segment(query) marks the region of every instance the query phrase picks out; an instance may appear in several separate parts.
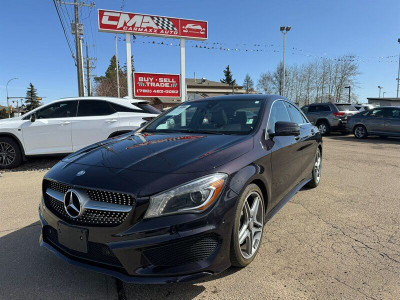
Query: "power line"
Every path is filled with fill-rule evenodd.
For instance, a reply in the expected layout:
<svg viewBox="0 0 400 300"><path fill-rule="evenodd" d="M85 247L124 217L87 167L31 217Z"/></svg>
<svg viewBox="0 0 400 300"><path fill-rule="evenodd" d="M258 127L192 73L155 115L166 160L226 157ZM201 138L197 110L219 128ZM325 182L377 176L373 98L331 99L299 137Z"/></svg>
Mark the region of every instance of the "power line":
<svg viewBox="0 0 400 300"><path fill-rule="evenodd" d="M73 53L71 45L69 40L66 31L62 18L61 18L59 10L57 5L55 1L56 0L53 0L53 3L54 5L62 27L64 34L65 37L72 57L74 61L76 61L75 58L74 53Z"/></svg>

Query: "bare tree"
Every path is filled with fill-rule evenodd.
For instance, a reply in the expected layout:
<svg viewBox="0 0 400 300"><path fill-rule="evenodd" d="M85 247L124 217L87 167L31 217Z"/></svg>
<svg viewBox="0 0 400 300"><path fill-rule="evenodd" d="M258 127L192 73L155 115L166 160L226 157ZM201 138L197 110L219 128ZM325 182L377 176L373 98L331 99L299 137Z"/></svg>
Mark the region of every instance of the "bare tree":
<svg viewBox="0 0 400 300"><path fill-rule="evenodd" d="M300 105L310 104L316 102L348 102L348 92L345 87L350 85L353 91L357 86L356 78L360 73L357 65L354 61L354 57L350 55L346 55L333 59L318 59L308 63L298 66L295 65L287 67L286 78L286 96ZM279 64L273 73L263 73L258 81L257 88L267 93L282 93L282 64ZM357 101L357 96L353 93L352 97L352 101Z"/></svg>
<svg viewBox="0 0 400 300"><path fill-rule="evenodd" d="M266 94L271 94L272 92L272 76L269 72L267 73L262 73L257 83L257 89L260 91L265 93Z"/></svg>

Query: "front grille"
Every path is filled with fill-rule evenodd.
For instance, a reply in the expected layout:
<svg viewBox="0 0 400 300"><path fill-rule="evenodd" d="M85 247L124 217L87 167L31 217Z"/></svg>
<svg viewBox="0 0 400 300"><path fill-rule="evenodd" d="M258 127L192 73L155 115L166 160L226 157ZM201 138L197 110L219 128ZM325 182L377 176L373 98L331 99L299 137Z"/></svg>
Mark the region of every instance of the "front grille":
<svg viewBox="0 0 400 300"><path fill-rule="evenodd" d="M91 200L115 204L132 206L135 204L135 200L131 195L122 193L106 191L94 189L85 189L87 193ZM44 181L45 189L48 188L65 194L68 190L72 188L72 186L66 184L53 181L45 179Z"/></svg>
<svg viewBox="0 0 400 300"><path fill-rule="evenodd" d="M58 241L58 235L57 230L50 226L45 226L43 229L43 237L44 241L54 246L63 252L71 256L99 263L119 267L123 267L117 258L112 252L107 245L102 244L93 242L88 242L88 252L84 253L70 249L62 245Z"/></svg>
<svg viewBox="0 0 400 300"><path fill-rule="evenodd" d="M177 266L189 263L196 262L209 258L216 250L219 243L218 235L214 234L206 234L171 243L161 246L148 249L144 251L144 254L151 263L156 266Z"/></svg>
<svg viewBox="0 0 400 300"><path fill-rule="evenodd" d="M43 190L44 194L44 201L47 208L59 218L71 224L104 227L112 227L120 225L127 219L129 212L125 212L106 210L86 209L80 217L76 218L71 218L64 209L64 204L46 193L47 188L65 194L69 189L73 188L73 186L48 180L44 180ZM91 200L128 206L135 206L135 200L131 195L114 192L94 190L92 189L85 189L86 192Z"/></svg>

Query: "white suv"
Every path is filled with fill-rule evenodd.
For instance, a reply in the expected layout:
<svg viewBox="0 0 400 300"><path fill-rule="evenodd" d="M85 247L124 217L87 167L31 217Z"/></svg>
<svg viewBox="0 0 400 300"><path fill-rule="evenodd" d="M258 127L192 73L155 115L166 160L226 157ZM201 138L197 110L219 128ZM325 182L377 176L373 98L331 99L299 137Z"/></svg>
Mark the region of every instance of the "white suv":
<svg viewBox="0 0 400 300"><path fill-rule="evenodd" d="M145 101L133 99L126 99L106 97L83 97L79 98L68 98L55 101L40 107L20 117L0 120L0 169L13 168L19 165L27 156L71 153L91 144L137 129L145 122L157 116L160 112Z"/></svg>

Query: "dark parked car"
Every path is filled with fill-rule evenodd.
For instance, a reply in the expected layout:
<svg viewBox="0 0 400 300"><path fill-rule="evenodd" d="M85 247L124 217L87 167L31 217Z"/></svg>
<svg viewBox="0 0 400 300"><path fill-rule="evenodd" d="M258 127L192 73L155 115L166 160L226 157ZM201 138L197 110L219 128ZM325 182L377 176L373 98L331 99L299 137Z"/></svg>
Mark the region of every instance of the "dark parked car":
<svg viewBox="0 0 400 300"><path fill-rule="evenodd" d="M253 260L260 247L265 223L304 185L317 187L321 176L322 138L318 131L292 102L279 96L255 95L242 95L211 98L184 103L164 113L137 131L95 144L65 158L48 172L43 181L43 196L39 211L42 227L41 244L69 263L114 276L128 282L147 283L164 283L190 280L209 274L217 274L231 266L245 267Z"/></svg>
<svg viewBox="0 0 400 300"><path fill-rule="evenodd" d="M343 132L347 132L346 124L348 116L351 116L359 112L354 106L350 104L326 103L316 103L302 107L303 111L312 124L316 125L322 135L329 135L332 131Z"/></svg>
<svg viewBox="0 0 400 300"><path fill-rule="evenodd" d="M349 130L354 133L355 137L359 139L365 138L369 135L388 136L400 136L400 107L378 107L368 111L362 112L356 115L352 116L349 120L347 125Z"/></svg>

